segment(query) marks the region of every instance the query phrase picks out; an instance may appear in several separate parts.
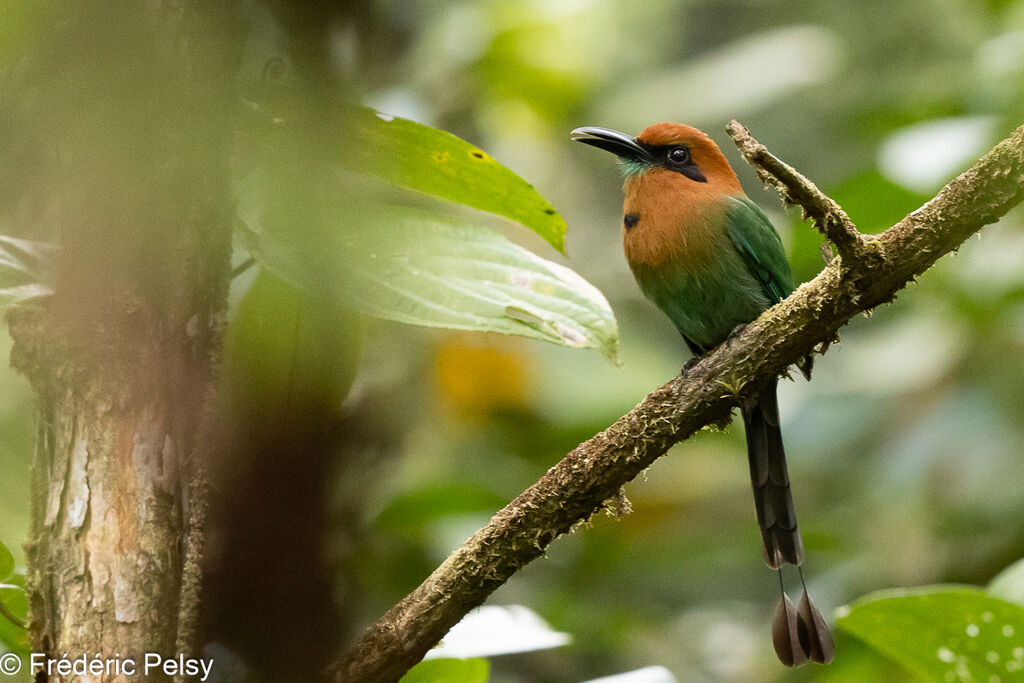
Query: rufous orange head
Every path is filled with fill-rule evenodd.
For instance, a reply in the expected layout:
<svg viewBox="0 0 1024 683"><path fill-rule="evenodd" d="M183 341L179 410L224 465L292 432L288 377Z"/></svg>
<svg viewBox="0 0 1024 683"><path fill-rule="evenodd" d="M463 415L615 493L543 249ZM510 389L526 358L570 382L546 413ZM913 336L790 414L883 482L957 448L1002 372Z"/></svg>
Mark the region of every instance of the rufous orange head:
<svg viewBox="0 0 1024 683"><path fill-rule="evenodd" d="M571 132L572 139L612 152L618 156L628 184L631 179L643 176L662 176L660 185L668 184L678 191L695 190L704 193L738 194L742 192L738 179L719 147L702 130L686 125L664 122L651 125L635 137L611 129L596 127L580 127Z"/></svg>

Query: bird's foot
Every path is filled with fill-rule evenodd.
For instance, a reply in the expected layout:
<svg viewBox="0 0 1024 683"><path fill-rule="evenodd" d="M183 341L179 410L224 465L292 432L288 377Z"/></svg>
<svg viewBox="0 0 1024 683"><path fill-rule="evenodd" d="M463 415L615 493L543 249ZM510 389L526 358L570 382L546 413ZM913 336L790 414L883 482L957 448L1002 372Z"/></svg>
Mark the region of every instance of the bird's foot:
<svg viewBox="0 0 1024 683"><path fill-rule="evenodd" d="M695 355L688 360L681 369L681 375L683 376L687 375L689 371L699 363L701 359L701 356L697 356Z"/></svg>
<svg viewBox="0 0 1024 683"><path fill-rule="evenodd" d="M746 323L741 323L732 329L725 341L730 342L737 337L747 328L748 324Z"/></svg>

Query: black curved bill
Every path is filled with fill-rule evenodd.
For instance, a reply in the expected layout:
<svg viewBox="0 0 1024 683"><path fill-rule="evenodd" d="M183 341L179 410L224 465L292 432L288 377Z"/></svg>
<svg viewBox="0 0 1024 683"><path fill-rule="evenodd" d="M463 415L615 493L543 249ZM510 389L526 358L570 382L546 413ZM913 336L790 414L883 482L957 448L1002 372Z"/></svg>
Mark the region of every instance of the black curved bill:
<svg viewBox="0 0 1024 683"><path fill-rule="evenodd" d="M579 127L570 132L570 136L572 140L585 143L613 153L622 158L650 163L655 161L654 156L633 137L615 130L599 127Z"/></svg>

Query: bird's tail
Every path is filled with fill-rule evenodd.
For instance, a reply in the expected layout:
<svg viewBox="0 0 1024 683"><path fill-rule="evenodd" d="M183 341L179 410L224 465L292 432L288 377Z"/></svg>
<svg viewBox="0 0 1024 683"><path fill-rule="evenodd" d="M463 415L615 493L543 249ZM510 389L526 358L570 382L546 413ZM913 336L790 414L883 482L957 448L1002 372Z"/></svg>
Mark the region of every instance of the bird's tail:
<svg viewBox="0 0 1024 683"><path fill-rule="evenodd" d="M798 528L790 486L780 426L776 392L777 379L763 385L757 394L746 401L742 410L745 426L750 470L756 513L763 544L764 561L773 569L778 569L785 564L801 565L804 558L804 549Z"/></svg>
<svg viewBox="0 0 1024 683"><path fill-rule="evenodd" d="M742 415L745 422L749 464L757 518L761 534L764 560L770 568L778 570L786 563L800 567L804 560L804 550L796 519L781 434L776 396L777 379L760 386L760 390L742 405ZM788 666L798 666L808 659L821 663L831 662L834 651L833 639L821 614L809 599L805 589L799 608L795 608L783 589L776 611L773 627L773 641L780 660Z"/></svg>

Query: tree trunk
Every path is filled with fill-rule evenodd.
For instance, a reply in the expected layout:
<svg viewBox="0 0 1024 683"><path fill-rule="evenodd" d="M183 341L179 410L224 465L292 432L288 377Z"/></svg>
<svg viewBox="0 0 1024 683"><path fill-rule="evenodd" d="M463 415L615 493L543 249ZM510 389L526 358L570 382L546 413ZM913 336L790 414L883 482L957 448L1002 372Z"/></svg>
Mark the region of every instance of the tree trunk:
<svg viewBox="0 0 1024 683"><path fill-rule="evenodd" d="M29 378L37 395L39 425L33 475L31 535L26 547L32 649L49 657L93 656L136 660L141 668L146 652L172 657L194 646L198 587L196 528L203 509L200 461L203 429L220 347L229 278L233 212L229 183L230 118L237 105L233 85L235 50L227 35L232 19L222 6L212 12L189 3L79 2L23 61L16 85L19 122L47 154L41 182L23 192L28 228L55 238L61 248L53 294L38 308L14 310L7 316L13 338L12 364ZM61 676L53 669L42 680L123 680L112 674ZM150 671L145 680L160 680L167 672Z"/></svg>

